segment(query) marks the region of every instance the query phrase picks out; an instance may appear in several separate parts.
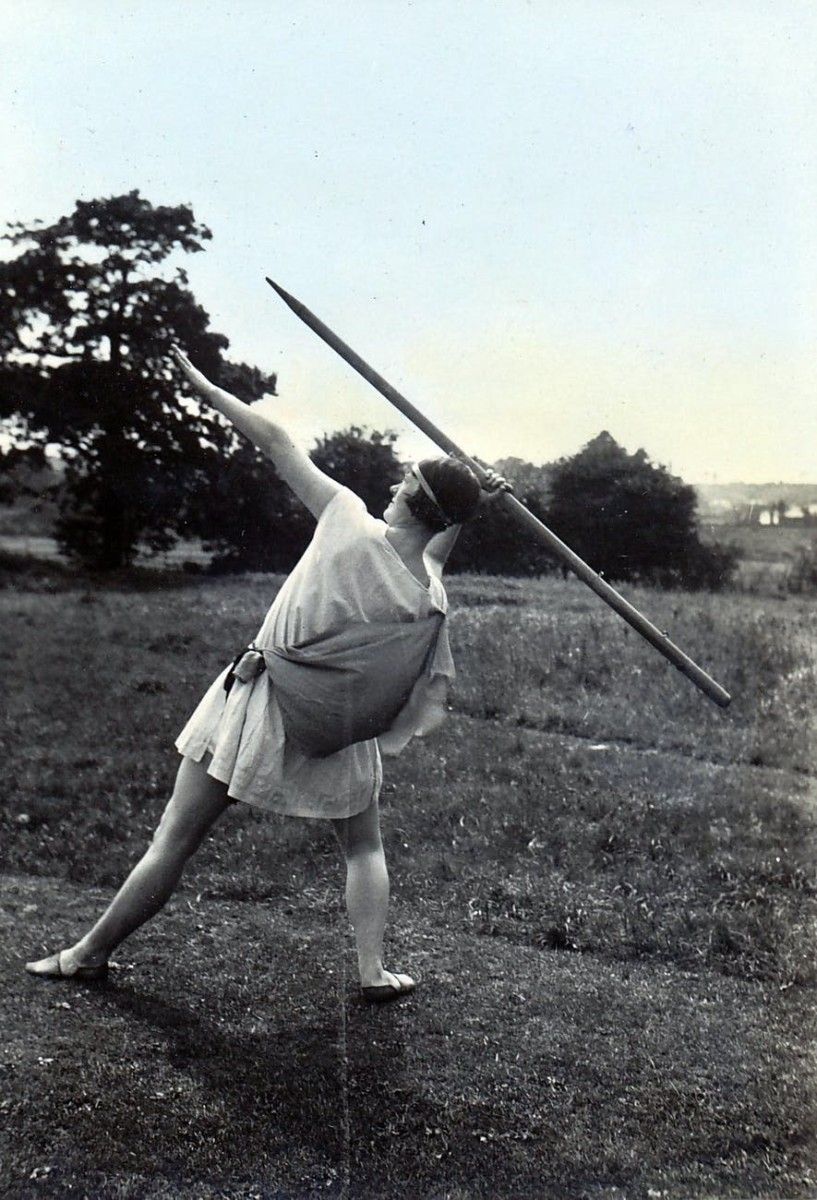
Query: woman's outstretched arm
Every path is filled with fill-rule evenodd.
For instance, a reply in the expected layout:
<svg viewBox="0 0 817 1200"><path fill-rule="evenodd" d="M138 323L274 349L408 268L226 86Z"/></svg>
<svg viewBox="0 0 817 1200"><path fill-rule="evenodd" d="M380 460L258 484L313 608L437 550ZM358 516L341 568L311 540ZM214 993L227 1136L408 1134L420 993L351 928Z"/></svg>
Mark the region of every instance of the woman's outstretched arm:
<svg viewBox="0 0 817 1200"><path fill-rule="evenodd" d="M342 486L317 468L303 449L295 444L283 428L253 407L213 384L193 366L181 350L174 346L172 350L172 360L199 395L224 416L267 457L273 462L279 474L316 519Z"/></svg>

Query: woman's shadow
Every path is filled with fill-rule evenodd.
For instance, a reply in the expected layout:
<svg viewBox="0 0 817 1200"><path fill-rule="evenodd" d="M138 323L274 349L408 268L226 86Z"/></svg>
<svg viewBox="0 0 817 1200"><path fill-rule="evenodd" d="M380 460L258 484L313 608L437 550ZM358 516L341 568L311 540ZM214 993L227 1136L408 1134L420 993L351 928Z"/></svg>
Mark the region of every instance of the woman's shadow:
<svg viewBox="0 0 817 1200"><path fill-rule="evenodd" d="M97 1013L116 1009L126 1020L116 1024L121 1043L110 1042L110 1059L137 1059L142 1083L124 1128L121 1119L121 1100L102 1088L86 1131L81 1120L72 1123L72 1142L99 1141L101 1126L106 1128L111 1154L109 1168L132 1169L134 1144L148 1146L151 1165L163 1174L203 1178L234 1175L261 1180L274 1168L277 1182L287 1159L331 1176L377 1138L403 1122L413 1089L405 1077L406 1013L399 1011L405 1002L383 1006L363 1006L350 982L342 999L337 986L288 1008L283 995L272 995L249 1016L246 1003L239 1019L245 1030L219 1019L220 1004L202 1012L119 979L98 993ZM145 1081L155 1081L156 1092L148 1094Z"/></svg>

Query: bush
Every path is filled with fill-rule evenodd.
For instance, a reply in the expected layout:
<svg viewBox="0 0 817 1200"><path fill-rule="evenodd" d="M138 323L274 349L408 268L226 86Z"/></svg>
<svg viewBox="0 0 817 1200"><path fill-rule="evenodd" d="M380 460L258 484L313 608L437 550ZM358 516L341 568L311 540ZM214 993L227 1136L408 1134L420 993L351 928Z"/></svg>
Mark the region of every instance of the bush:
<svg viewBox="0 0 817 1200"><path fill-rule="evenodd" d="M788 590L794 593L812 593L817 592L817 537L813 537L809 545L798 546L795 559L786 578L786 583Z"/></svg>
<svg viewBox="0 0 817 1200"><path fill-rule="evenodd" d="M629 455L607 432L602 432L576 455L559 461L552 470L547 522L572 549L609 580L624 580L668 587L719 588L729 582L738 560L737 552L725 546L706 546L700 541L697 524L695 490L662 466L652 463L643 449Z"/></svg>
<svg viewBox="0 0 817 1200"><path fill-rule="evenodd" d="M656 570L648 580L657 586L693 590L717 591L731 583L741 555L739 548L718 542L707 544L698 541L692 543L674 564L662 570Z"/></svg>

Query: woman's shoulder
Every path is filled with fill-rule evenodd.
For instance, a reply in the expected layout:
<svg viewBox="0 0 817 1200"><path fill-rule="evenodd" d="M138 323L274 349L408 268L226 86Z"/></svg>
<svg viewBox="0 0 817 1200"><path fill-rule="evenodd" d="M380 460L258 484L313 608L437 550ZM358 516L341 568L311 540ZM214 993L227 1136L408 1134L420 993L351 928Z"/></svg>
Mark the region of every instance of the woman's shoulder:
<svg viewBox="0 0 817 1200"><path fill-rule="evenodd" d="M349 553L356 555L361 552L368 554L377 553L376 549L383 541L386 528L385 523L370 514L363 500L349 488L343 487L333 498L320 518L313 540L319 555L329 554L335 560L340 556Z"/></svg>
<svg viewBox="0 0 817 1200"><path fill-rule="evenodd" d="M320 521L334 517L341 513L348 512L356 512L365 508L365 504L357 494L345 485L340 485L332 498L326 506L321 515Z"/></svg>
<svg viewBox="0 0 817 1200"><path fill-rule="evenodd" d="M337 533L343 530L353 533L362 531L370 526L382 524L370 515L363 500L354 492L346 486L341 486L322 513L318 523L318 533L327 530Z"/></svg>

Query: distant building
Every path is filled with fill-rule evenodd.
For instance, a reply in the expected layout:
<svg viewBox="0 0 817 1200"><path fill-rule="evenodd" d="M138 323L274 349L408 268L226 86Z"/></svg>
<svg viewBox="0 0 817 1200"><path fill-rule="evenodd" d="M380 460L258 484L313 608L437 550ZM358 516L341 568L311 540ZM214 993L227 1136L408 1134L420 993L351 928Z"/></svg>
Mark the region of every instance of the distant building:
<svg viewBox="0 0 817 1200"><path fill-rule="evenodd" d="M817 504L790 504L782 501L777 503L761 507L757 521L762 526L792 526L797 527L817 525Z"/></svg>

